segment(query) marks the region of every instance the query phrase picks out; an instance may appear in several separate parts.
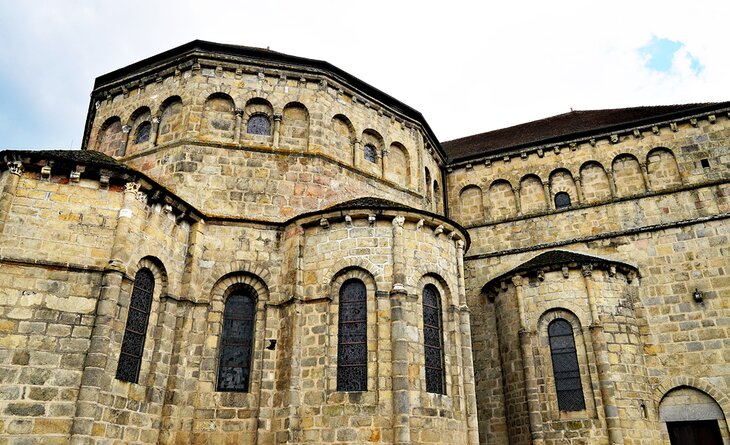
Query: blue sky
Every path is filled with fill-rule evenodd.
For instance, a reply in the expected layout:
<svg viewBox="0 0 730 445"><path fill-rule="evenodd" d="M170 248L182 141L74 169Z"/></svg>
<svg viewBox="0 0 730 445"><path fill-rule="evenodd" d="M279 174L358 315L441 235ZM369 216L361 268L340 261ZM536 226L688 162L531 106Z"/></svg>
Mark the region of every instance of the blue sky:
<svg viewBox="0 0 730 445"><path fill-rule="evenodd" d="M420 110L443 141L566 112L570 110L729 100L730 61L725 48L725 22L730 16L730 2L631 1L593 2L577 1L467 2L393 1L345 2L272 0L268 2L179 0L175 1L38 0L31 2L0 0L0 148L39 149L79 148L89 99L95 77L194 39L264 47L290 54L326 60Z"/></svg>

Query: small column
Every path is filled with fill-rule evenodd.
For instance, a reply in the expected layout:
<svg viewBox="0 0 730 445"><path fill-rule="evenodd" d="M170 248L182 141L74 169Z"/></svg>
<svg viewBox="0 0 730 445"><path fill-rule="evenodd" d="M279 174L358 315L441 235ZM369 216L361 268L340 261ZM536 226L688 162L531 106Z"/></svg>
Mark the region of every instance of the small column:
<svg viewBox="0 0 730 445"><path fill-rule="evenodd" d="M242 128L242 123L243 109L235 108L234 110L236 118L235 128L234 133L234 143L239 145L241 136Z"/></svg>
<svg viewBox="0 0 730 445"><path fill-rule="evenodd" d="M522 359L530 428L531 436L531 443L534 445L542 445L544 441L543 424L534 362L532 342L532 334L526 326L526 320L524 308L523 281L523 277L517 275L512 278L512 282L515 287L520 321L520 326L519 335L521 359Z"/></svg>
<svg viewBox="0 0 730 445"><path fill-rule="evenodd" d="M387 148L383 147L381 150L380 162L381 166L381 177L385 179L386 167L386 157L389 153L389 151Z"/></svg>
<svg viewBox="0 0 730 445"><path fill-rule="evenodd" d="M282 118L282 114L276 112L273 116L274 125L273 126L273 145L274 149L279 147L280 135L281 124Z"/></svg>
<svg viewBox="0 0 730 445"><path fill-rule="evenodd" d="M117 156L125 156L128 145L132 126L126 125L122 126L122 131L125 136L124 137L123 145L120 148L117 154Z"/></svg>
<svg viewBox="0 0 730 445"><path fill-rule="evenodd" d="M612 199L617 197L617 192L613 174L611 171L607 171L606 174L609 181L609 183L611 194Z"/></svg>
<svg viewBox="0 0 730 445"><path fill-rule="evenodd" d="M647 163L643 162L638 163L640 166L643 179L645 186L645 190L648 192L652 191L651 190L651 185L649 180Z"/></svg>
<svg viewBox="0 0 730 445"><path fill-rule="evenodd" d="M408 311L407 294L404 284L404 255L403 228L404 218L400 216L393 219L393 286L390 292L391 313L392 373L392 389L394 444L401 445L411 445L410 421L411 405L410 395L411 387L408 370L410 364L408 352L409 342L407 335L408 324L406 315Z"/></svg>
<svg viewBox="0 0 730 445"><path fill-rule="evenodd" d="M101 410L97 409L99 393L109 379L106 373L110 352L112 322L116 315L116 310L130 249L129 234L134 204L141 184L129 182L125 186L123 203L118 215L117 225L112 243L110 260L102 275L101 287L90 345L86 356L71 434L71 444L78 445L86 444L88 440L84 436L90 436L95 422L101 421Z"/></svg>
<svg viewBox="0 0 730 445"><path fill-rule="evenodd" d="M555 210L554 203L551 197L549 185L548 183L544 183L543 185L544 193L546 201L547 206L547 210Z"/></svg>
<svg viewBox="0 0 730 445"><path fill-rule="evenodd" d="M196 266L202 254L201 240L204 238L206 226L204 220L200 219L191 225L188 240L187 253L181 282L183 292L186 298L192 301L196 301L196 295L193 294L195 290L199 289L199 280L200 268Z"/></svg>
<svg viewBox="0 0 730 445"><path fill-rule="evenodd" d="M355 137L353 145L352 162L353 167L359 168L358 167L360 166L359 155L361 152L361 140L356 138Z"/></svg>
<svg viewBox="0 0 730 445"><path fill-rule="evenodd" d="M590 327L591 339L596 361L599 381L600 393L605 415L610 445L620 445L624 444L618 409L615 398L616 389L610 373L610 363L608 359L607 344L605 338L603 326L599 318L595 296L594 283L592 275L593 266L590 264L581 266L592 319Z"/></svg>
<svg viewBox="0 0 730 445"><path fill-rule="evenodd" d="M7 163L10 175L6 181L0 196L0 234L2 234L9 215L12 203L15 197L20 178L23 172L23 166L21 161L10 161Z"/></svg>
<svg viewBox="0 0 730 445"><path fill-rule="evenodd" d="M575 178L574 181L576 185L578 204L583 204L584 200L582 187L581 180L580 178Z"/></svg>
<svg viewBox="0 0 730 445"><path fill-rule="evenodd" d="M150 141L149 139L150 145L151 146L155 146L157 140L159 128L159 124L161 120L159 116L156 116L152 118L151 122Z"/></svg>
<svg viewBox="0 0 730 445"><path fill-rule="evenodd" d="M521 189L518 185L514 188L514 192L515 206L517 212L517 216L521 216L522 215L521 202L521 198L520 193Z"/></svg>
<svg viewBox="0 0 730 445"><path fill-rule="evenodd" d="M479 441L477 410L476 390L470 325L471 327L470 314L466 299L465 290L464 267L464 256L465 244L463 240L456 240L459 304L460 327L462 343L462 368L464 387L464 394L466 409L466 416L468 436L468 445L478 445Z"/></svg>

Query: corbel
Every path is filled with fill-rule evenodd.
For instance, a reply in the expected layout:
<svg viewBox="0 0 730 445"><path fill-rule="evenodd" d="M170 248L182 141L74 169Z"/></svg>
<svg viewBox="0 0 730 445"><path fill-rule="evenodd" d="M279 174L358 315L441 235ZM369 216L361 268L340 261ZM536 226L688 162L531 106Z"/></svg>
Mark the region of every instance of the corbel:
<svg viewBox="0 0 730 445"><path fill-rule="evenodd" d="M610 142L614 144L619 142L619 138L618 134L614 134L616 133L610 135Z"/></svg>
<svg viewBox="0 0 730 445"><path fill-rule="evenodd" d="M347 227L352 227L353 223L352 222L352 218L350 215L346 215L345 218L345 223Z"/></svg>
<svg viewBox="0 0 730 445"><path fill-rule="evenodd" d="M504 156L503 158L503 162L505 163L509 163L510 161L510 157L508 156Z"/></svg>
<svg viewBox="0 0 730 445"><path fill-rule="evenodd" d="M691 118L690 120L690 124L694 127L698 127L698 120L695 118Z"/></svg>
<svg viewBox="0 0 730 445"><path fill-rule="evenodd" d="M327 218L321 218L319 224L322 228L327 229L331 228L330 227L330 224Z"/></svg>
<svg viewBox="0 0 730 445"><path fill-rule="evenodd" d="M373 226L375 223L376 219L376 215L374 214L369 214L368 217L368 222L370 226Z"/></svg>
<svg viewBox="0 0 730 445"><path fill-rule="evenodd" d="M539 158L542 158L544 156L544 152L542 148L538 148L540 149L537 149L537 154Z"/></svg>
<svg viewBox="0 0 730 445"><path fill-rule="evenodd" d="M569 144L569 147L571 151L576 151L577 149L577 143L574 142Z"/></svg>
<svg viewBox="0 0 730 445"><path fill-rule="evenodd" d="M716 116L713 114L712 114L708 116L708 120L710 124L715 124L716 122Z"/></svg>
<svg viewBox="0 0 730 445"><path fill-rule="evenodd" d="M51 165L46 165L41 168L41 179L45 181L49 181L51 176Z"/></svg>
<svg viewBox="0 0 730 445"><path fill-rule="evenodd" d="M670 128L673 132L677 132L678 130L678 126L676 122L671 122L670 124Z"/></svg>
<svg viewBox="0 0 730 445"><path fill-rule="evenodd" d="M421 219L417 222L416 227L416 231L420 231L424 225L425 222L424 219Z"/></svg>
<svg viewBox="0 0 730 445"><path fill-rule="evenodd" d="M321 79L319 83L319 89L322 91L326 91L328 87L328 84L326 79Z"/></svg>
<svg viewBox="0 0 730 445"><path fill-rule="evenodd" d="M658 135L660 132L659 127L655 125L656 126L652 126L652 130L651 128L653 134Z"/></svg>
<svg viewBox="0 0 730 445"><path fill-rule="evenodd" d="M569 278L569 267L567 266L562 266L561 270L562 270L563 279L564 278Z"/></svg>
<svg viewBox="0 0 730 445"><path fill-rule="evenodd" d="M471 163L467 163L469 164L466 164L465 168L468 169L472 169L472 167L473 167Z"/></svg>
<svg viewBox="0 0 730 445"><path fill-rule="evenodd" d="M560 147L559 145L555 145L553 148L554 153L557 155L561 154L560 153Z"/></svg>
<svg viewBox="0 0 730 445"><path fill-rule="evenodd" d="M490 159L486 159L484 162L485 167L490 167L491 165L491 161Z"/></svg>
<svg viewBox="0 0 730 445"><path fill-rule="evenodd" d="M634 129L633 132L633 136L638 139L640 139L642 136L642 134L640 130L638 129Z"/></svg>
<svg viewBox="0 0 730 445"><path fill-rule="evenodd" d="M528 156L527 152L521 152L520 156L522 160L526 160L528 157Z"/></svg>
<svg viewBox="0 0 730 445"><path fill-rule="evenodd" d="M590 145L594 147L596 146L597 142L595 138L591 138L589 141Z"/></svg>
<svg viewBox="0 0 730 445"><path fill-rule="evenodd" d="M434 230L433 232L435 237L437 237L444 232L444 228L443 225L438 225Z"/></svg>

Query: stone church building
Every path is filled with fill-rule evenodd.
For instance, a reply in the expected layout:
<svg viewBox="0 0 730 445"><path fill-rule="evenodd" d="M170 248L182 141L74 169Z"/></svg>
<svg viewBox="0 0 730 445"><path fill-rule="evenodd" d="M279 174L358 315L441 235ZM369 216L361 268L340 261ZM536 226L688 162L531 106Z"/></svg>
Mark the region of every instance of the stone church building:
<svg viewBox="0 0 730 445"><path fill-rule="evenodd" d="M627 444L729 444L730 402L730 102L579 111L441 143L418 111L330 64L262 49L195 41L99 77L91 95L82 151L0 151L0 444L433 444L498 445Z"/></svg>

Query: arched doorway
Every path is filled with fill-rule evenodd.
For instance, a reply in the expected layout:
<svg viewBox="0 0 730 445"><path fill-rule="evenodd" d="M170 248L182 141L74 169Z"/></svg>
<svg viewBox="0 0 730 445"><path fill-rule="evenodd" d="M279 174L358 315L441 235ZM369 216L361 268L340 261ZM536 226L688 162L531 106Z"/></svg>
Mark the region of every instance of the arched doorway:
<svg viewBox="0 0 730 445"><path fill-rule="evenodd" d="M665 422L671 445L723 445L723 431L727 431L727 425L721 408L711 396L697 389L687 386L683 386L672 389L662 399L659 406L659 419Z"/></svg>

